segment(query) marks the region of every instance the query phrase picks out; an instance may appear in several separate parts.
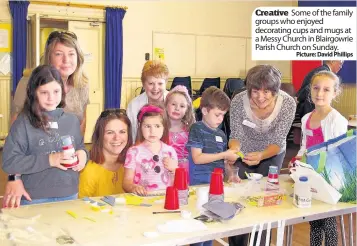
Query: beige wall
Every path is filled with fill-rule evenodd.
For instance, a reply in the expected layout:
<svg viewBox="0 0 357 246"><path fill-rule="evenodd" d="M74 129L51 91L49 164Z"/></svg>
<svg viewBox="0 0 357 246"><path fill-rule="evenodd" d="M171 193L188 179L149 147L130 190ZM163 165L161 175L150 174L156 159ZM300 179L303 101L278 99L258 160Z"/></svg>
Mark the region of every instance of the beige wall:
<svg viewBox="0 0 357 246"><path fill-rule="evenodd" d="M228 36L251 37L251 15L255 8L262 6L296 6L297 1L293 0L287 1L187 1L123 1L108 0L104 1L96 1L95 4L106 5L123 5L129 7L124 19L124 54L123 77L140 77L142 66L145 61L144 58L145 53L150 53L152 58L153 32L160 32L181 33L199 35L217 35ZM95 2L90 0L85 1L61 0L47 0L47 2L64 2L93 4ZM1 8L4 15L10 17L6 8ZM2 5L6 6L6 0L0 0ZM290 75L285 76L290 78Z"/></svg>
<svg viewBox="0 0 357 246"><path fill-rule="evenodd" d="M251 14L256 7L263 6L292 6L295 1L283 2L228 1L230 2L215 1L178 2L150 1L133 1L129 2L123 1L121 4L128 6L128 10L124 19L124 62L123 77L135 77L139 76L144 60L144 54L147 52L152 53L152 32L162 32L185 33L205 35L213 35L236 36L251 37L250 20L251 22Z"/></svg>
<svg viewBox="0 0 357 246"><path fill-rule="evenodd" d="M7 22L11 21L11 15L8 5L8 0L0 0L0 21L4 21Z"/></svg>
<svg viewBox="0 0 357 246"><path fill-rule="evenodd" d="M124 19L124 59L123 76L124 78L122 98L122 106L126 106L127 102L134 96L134 91L140 84L140 74L142 66L144 62L144 54L148 52L152 55L152 40L153 32L163 32L186 33L202 35L213 35L236 36L251 37L251 27L250 22L252 13L255 8L261 6L296 6L296 1L203 1L187 2L171 1L167 2L161 1L99 1L95 4L110 5L123 5L129 7ZM356 86L351 86L346 89L335 106L346 116L356 111ZM10 22L11 18L7 0L0 0L0 21ZM93 4L93 1L73 1L63 0L63 2L82 3ZM195 79L194 87L198 87L200 78ZM350 97L353 97L353 102L351 107Z"/></svg>

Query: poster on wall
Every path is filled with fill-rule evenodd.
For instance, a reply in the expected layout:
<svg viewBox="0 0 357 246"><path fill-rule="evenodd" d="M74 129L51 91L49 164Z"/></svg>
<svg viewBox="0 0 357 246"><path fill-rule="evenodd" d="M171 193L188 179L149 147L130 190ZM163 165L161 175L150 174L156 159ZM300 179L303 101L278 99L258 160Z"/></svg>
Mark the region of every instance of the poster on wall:
<svg viewBox="0 0 357 246"><path fill-rule="evenodd" d="M0 52L11 52L12 41L11 38L11 24L5 23L0 23Z"/></svg>
<svg viewBox="0 0 357 246"><path fill-rule="evenodd" d="M164 62L165 59L164 48L154 48L154 58L155 60L159 60L163 62Z"/></svg>
<svg viewBox="0 0 357 246"><path fill-rule="evenodd" d="M10 73L11 65L11 57L9 53L4 53L3 57L0 53L0 74L7 75Z"/></svg>

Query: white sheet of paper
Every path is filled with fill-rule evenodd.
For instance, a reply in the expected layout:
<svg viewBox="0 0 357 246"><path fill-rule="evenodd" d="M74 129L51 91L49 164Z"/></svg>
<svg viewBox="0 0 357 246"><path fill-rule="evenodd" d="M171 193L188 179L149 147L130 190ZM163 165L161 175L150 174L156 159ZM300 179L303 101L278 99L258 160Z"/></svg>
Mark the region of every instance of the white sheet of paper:
<svg viewBox="0 0 357 246"><path fill-rule="evenodd" d="M11 58L10 54L6 54L1 58L0 63L0 72L5 75L6 75L11 71L10 67L11 69Z"/></svg>
<svg viewBox="0 0 357 246"><path fill-rule="evenodd" d="M9 46L9 31L4 29L0 29L0 48L8 48Z"/></svg>

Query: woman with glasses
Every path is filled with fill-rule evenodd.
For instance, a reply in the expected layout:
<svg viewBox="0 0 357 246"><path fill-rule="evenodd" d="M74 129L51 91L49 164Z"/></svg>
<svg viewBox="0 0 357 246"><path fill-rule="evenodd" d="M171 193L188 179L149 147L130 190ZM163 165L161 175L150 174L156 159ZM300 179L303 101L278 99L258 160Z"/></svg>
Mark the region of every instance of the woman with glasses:
<svg viewBox="0 0 357 246"><path fill-rule="evenodd" d="M122 185L123 181L124 169L123 165L125 160L126 153L128 149L132 144L131 129L130 121L125 112L125 110L115 109L109 109L102 112L96 123L92 137L92 147L90 151L90 159L82 172L81 172L79 180L79 197L87 197L102 196L123 193Z"/></svg>
<svg viewBox="0 0 357 246"><path fill-rule="evenodd" d="M86 109L89 102L89 88L88 79L83 72L84 55L80 47L75 34L67 31L63 32L57 31L53 31L49 36L46 43L44 54L42 58L42 63L45 65L51 65L58 70L64 83L64 90L66 95L64 111L67 112L73 113L78 117L80 124L81 134L84 135L86 123ZM11 207L16 204L19 205L22 195L30 202L31 198L25 190L21 179L17 180L9 180L5 188L5 192L4 197L13 204L2 204ZM18 84L11 107L11 123L13 123L23 108L26 97L26 89L29 77L23 77Z"/></svg>

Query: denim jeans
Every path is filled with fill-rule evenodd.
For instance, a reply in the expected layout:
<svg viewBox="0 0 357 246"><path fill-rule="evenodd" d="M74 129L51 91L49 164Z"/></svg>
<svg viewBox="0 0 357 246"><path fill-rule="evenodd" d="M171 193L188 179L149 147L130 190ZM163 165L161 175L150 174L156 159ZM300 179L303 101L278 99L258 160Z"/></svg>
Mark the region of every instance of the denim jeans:
<svg viewBox="0 0 357 246"><path fill-rule="evenodd" d="M37 199L32 199L32 201L29 201L24 198L23 197L20 204L23 205L25 205L40 204L45 203L58 202L63 201L74 200L78 198L78 193L75 194L70 196L62 197L47 198Z"/></svg>

